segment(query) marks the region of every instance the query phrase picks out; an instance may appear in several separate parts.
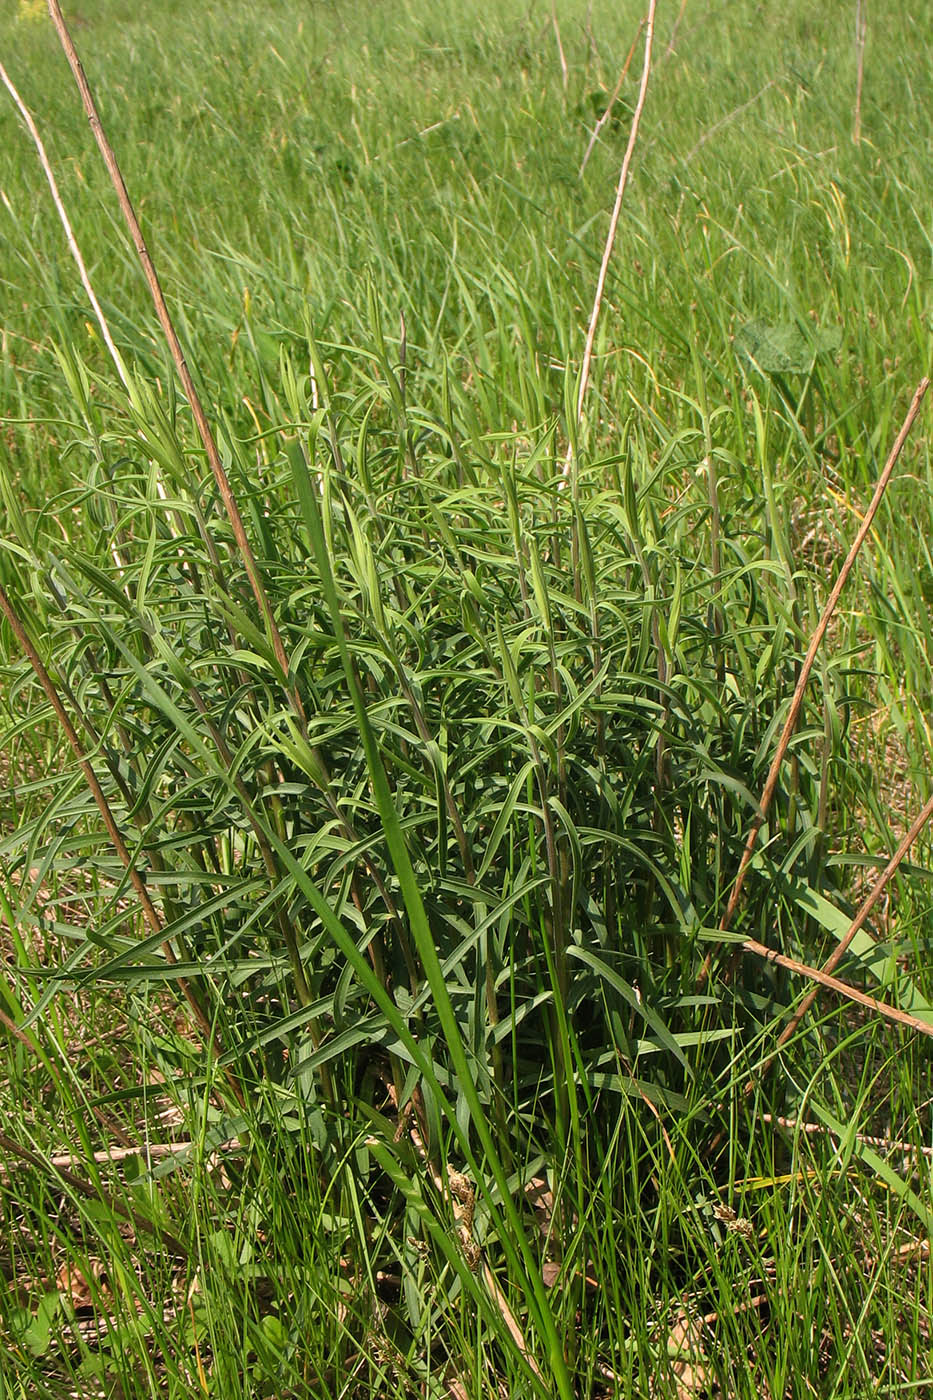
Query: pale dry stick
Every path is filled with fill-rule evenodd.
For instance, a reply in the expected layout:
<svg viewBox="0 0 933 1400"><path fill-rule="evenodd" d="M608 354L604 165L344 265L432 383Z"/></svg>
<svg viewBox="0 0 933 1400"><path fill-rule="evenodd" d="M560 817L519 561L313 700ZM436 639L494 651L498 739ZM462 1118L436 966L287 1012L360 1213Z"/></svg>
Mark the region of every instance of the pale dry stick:
<svg viewBox="0 0 933 1400"><path fill-rule="evenodd" d="M2 63L0 63L0 78L10 94L33 141L57 211L64 230L69 249L77 266L81 280L100 328L102 337L125 389L130 393L130 386L125 364L113 340L108 324L90 281L89 275L58 188L57 183L42 140L32 115L19 94Z"/></svg>
<svg viewBox="0 0 933 1400"><path fill-rule="evenodd" d="M144 1232L158 1239L174 1255L185 1259L189 1252L175 1235L140 1214L107 1191L99 1184L93 1186L63 1166L54 1168L37 1153L24 1147L4 1132L0 1132L0 1149L26 1163L35 1171L44 1172L53 1171L60 1179L85 1198L102 1201L111 1213L132 1224L138 1232Z"/></svg>
<svg viewBox="0 0 933 1400"><path fill-rule="evenodd" d="M915 420L930 383L929 378L924 377L917 387L907 414L876 485L873 496L812 637L793 695L775 755L771 764L756 814L751 825L732 891L719 925L720 931L728 931L738 904L760 831L767 817L776 790L781 767L795 730L808 680L819 648L843 589L870 529L893 471ZM713 956L710 952L704 963L699 980L704 982L709 972Z"/></svg>
<svg viewBox="0 0 933 1400"><path fill-rule="evenodd" d="M153 934L164 935L163 923L153 904L143 877L134 864L114 815L93 768L85 755L77 733L63 705L56 687L27 634L18 615L4 589L0 585L0 607L50 703L81 769L115 850L139 899L146 922ZM179 986L201 1031L215 1054L219 1055L221 1050L210 1021L198 997L186 979L178 978ZM226 1079L239 1103L243 1105L242 1090L229 1074ZM170 944L166 941L161 945L167 962L174 963L176 959Z"/></svg>
<svg viewBox="0 0 933 1400"><path fill-rule="evenodd" d="M34 1054L39 1055L40 1051L35 1041L10 1017L0 1009L0 1025L11 1035L18 1040Z"/></svg>
<svg viewBox="0 0 933 1400"><path fill-rule="evenodd" d="M861 134L861 114L864 68L864 55L867 32L867 0L856 0L855 11L855 37L857 68L853 131L853 141L856 145L860 144Z"/></svg>
<svg viewBox="0 0 933 1400"><path fill-rule="evenodd" d="M915 1154L928 1158L933 1157L933 1147L920 1145L904 1141L890 1139L879 1136L857 1133L854 1140L867 1146L883 1149L892 1153ZM762 1113L761 1122L774 1124L788 1131L810 1136L833 1135L833 1130L824 1124L806 1121L768 1113Z"/></svg>
<svg viewBox="0 0 933 1400"><path fill-rule="evenodd" d="M412 142L418 140L431 133L460 118L459 108L449 116L439 120L419 130L410 136L397 143L394 149L398 150Z"/></svg>
<svg viewBox="0 0 933 1400"><path fill-rule="evenodd" d="M94 1152L91 1158L97 1165L108 1162L117 1163L135 1157L158 1160L185 1152L189 1152L199 1146L195 1141L187 1141L141 1144L134 1144L124 1147L112 1146L104 1150ZM64 1153L55 1155L47 1159L54 1168L79 1166L86 1162L88 1158L72 1154ZM231 1138L213 1148L213 1152L218 1153L238 1145L238 1139Z"/></svg>
<svg viewBox="0 0 933 1400"><path fill-rule="evenodd" d="M536 1378L543 1381L542 1372L528 1346L521 1328L505 1296L496 1281L486 1260L482 1264L483 1279L492 1299L499 1311L516 1347L522 1355L526 1363Z"/></svg>
<svg viewBox="0 0 933 1400"><path fill-rule="evenodd" d="M88 1155L69 1153L56 1154L44 1159L54 1169L79 1167L91 1161L98 1165L106 1163L119 1163L134 1157L158 1160L195 1149L198 1144L192 1141L146 1144L133 1144L125 1147L111 1146ZM214 1150L219 1152L236 1144L238 1139L231 1139L218 1145ZM9 1177L11 1173L8 1165L0 1162L0 1177Z"/></svg>
<svg viewBox="0 0 933 1400"><path fill-rule="evenodd" d="M115 189L120 206L148 285L158 317L216 483L225 507L256 603L262 616L278 663L287 682L290 673L289 662L243 523L239 508L222 463L214 436L190 372L168 308L157 273L127 190L117 158L102 125L94 97L61 10L59 0L47 0L49 13L73 74L92 130ZM296 687L291 686L288 692L297 713L303 720L304 712Z"/></svg>
<svg viewBox="0 0 933 1400"><path fill-rule="evenodd" d="M650 0L645 22L645 48L640 87L628 140L620 171L615 200L602 258L595 296L587 332L576 409L577 426L582 422L583 408L589 381L595 338L609 265L614 244L630 168L646 98L651 66L656 0ZM569 477L573 461L573 447L571 442L564 465L564 478Z"/></svg>
<svg viewBox="0 0 933 1400"><path fill-rule="evenodd" d="M598 119L594 128L578 173L578 178L582 178L588 162L603 127L610 117L619 95L637 46L644 24L642 19L636 33L614 89L605 110Z"/></svg>
<svg viewBox="0 0 933 1400"><path fill-rule="evenodd" d="M813 981L870 1010L876 1014L908 1029L933 1037L933 1024L901 1010L887 1005L819 969L790 958L752 939L746 939L738 946L742 953L757 956Z"/></svg>

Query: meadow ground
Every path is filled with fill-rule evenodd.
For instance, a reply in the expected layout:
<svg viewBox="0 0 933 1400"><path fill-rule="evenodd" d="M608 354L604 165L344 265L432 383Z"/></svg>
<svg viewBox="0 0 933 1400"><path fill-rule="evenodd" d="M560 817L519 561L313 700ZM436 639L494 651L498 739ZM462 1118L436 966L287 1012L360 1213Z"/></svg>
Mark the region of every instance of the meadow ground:
<svg viewBox="0 0 933 1400"><path fill-rule="evenodd" d="M109 180L44 6L19 0L0 14L0 59L41 131L102 315L83 289L30 137L7 93L0 107L0 550L3 759L0 801L0 1397L676 1397L931 1395L930 954L929 842L923 831L835 970L848 985L915 1018L913 1028L827 991L778 1046L811 982L748 951L749 939L807 966L826 962L929 793L933 492L926 407L912 430L822 645L730 929L719 928L809 642L931 351L933 44L920 7L695 1L659 7L648 94L611 264L581 422L575 410L586 327L641 73L644 11L627 0L238 4L85 0L67 16L155 258L253 553L246 555L181 393ZM856 19L867 14L860 103Z"/></svg>

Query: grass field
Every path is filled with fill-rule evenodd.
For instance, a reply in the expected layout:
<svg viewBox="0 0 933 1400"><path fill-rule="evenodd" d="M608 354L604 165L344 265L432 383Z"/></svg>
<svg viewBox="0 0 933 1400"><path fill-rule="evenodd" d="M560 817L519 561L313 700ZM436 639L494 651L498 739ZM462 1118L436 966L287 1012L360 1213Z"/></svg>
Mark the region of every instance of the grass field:
<svg viewBox="0 0 933 1400"><path fill-rule="evenodd" d="M647 96L602 307L582 415L575 413L586 330L643 63L642 8L591 0L212 3L86 1L67 16L150 247L246 531L246 554L180 387L113 190L44 5L18 0L0 13L0 59L40 130L103 317L84 292L31 137L5 89L0 107L0 586L0 723L0 1397L473 1398L931 1396L931 911L928 837L922 832L835 971L848 986L915 1018L911 1028L831 990L777 1043L814 983L787 964L824 965L930 792L933 489L926 406L915 424L828 629L730 927L720 928L809 643L933 348L933 40L917 6L869 7L858 117L856 5L661 4Z"/></svg>

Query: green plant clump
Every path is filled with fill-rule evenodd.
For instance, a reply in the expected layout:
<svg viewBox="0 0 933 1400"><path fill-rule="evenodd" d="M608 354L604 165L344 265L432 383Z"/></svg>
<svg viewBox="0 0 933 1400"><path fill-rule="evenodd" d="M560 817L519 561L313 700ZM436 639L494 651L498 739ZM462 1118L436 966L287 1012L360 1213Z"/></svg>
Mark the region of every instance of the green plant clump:
<svg viewBox="0 0 933 1400"><path fill-rule="evenodd" d="M61 184L104 311L101 325L65 265L34 155L10 107L0 167L13 259L3 287L2 551L5 792L0 839L3 934L0 1210L0 1395L433 1396L788 1395L922 1392L931 1285L921 1270L933 1209L924 1172L926 1039L826 996L770 1066L778 1031L809 985L740 947L750 938L806 965L825 961L924 794L928 766L930 465L926 442L911 442L820 655L730 929L720 927L813 629L929 345L919 128L895 132L880 100L851 146L848 53L835 31L818 41L802 5L766 22L783 58L773 72L713 67L762 21L743 3L681 36L659 32L644 137L596 344L594 383L577 422L579 340L599 261L608 181L625 145L633 87L578 170L638 18L508 7L485 19L415 4L357 19L345 5L216 8L185 18L165 0L144 21L101 4L78 42L111 58L92 75L114 130L125 120L126 162L239 512L224 500L144 300L144 289L68 90L38 88L62 63L29 5L0 26L22 46L25 94L75 163ZM891 922L861 931L838 974L929 1024L928 911L915 850ZM882 304L906 264L910 328L850 318L859 302ZM899 60L878 54L877 85L894 84ZM895 341L907 364L873 375Z"/></svg>

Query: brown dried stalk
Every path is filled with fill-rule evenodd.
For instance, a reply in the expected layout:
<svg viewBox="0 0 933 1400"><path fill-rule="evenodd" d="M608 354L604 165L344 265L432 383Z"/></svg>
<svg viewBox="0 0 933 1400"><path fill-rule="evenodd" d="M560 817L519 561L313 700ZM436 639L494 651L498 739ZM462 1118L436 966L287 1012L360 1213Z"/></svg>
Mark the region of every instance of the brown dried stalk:
<svg viewBox="0 0 933 1400"><path fill-rule="evenodd" d="M41 1053L35 1040L4 1012L0 1009L0 1024L6 1031L37 1056Z"/></svg>
<svg viewBox="0 0 933 1400"><path fill-rule="evenodd" d="M115 189L120 206L148 285L161 326L232 528L237 547L279 665L287 681L289 674L289 662L243 523L237 502L222 464L214 436L187 364L146 242L129 196L117 158L102 125L94 97L61 10L59 0L48 0L48 10L78 87L89 122ZM297 713L303 717L303 708L296 688L292 686L289 693Z"/></svg>
<svg viewBox="0 0 933 1400"><path fill-rule="evenodd" d="M796 727L808 681L820 646L842 591L871 527L889 481L930 384L930 379L924 376L916 389L908 411L877 484L873 496L812 637L793 695L777 749L769 770L757 812L751 826L731 894L719 926L723 933L728 930L738 904L760 831L767 817L776 790L782 764ZM701 969L700 982L705 981L711 964L711 953Z"/></svg>
<svg viewBox="0 0 933 1400"><path fill-rule="evenodd" d="M578 425L582 422L583 408L588 386L595 338L609 265L614 245L622 203L646 98L651 62L656 0L650 0L645 25L645 48L640 87L628 140L620 171L615 200L602 258L586 339L576 409L576 420ZM573 458L572 444L564 465L564 477L569 476Z"/></svg>
<svg viewBox="0 0 933 1400"><path fill-rule="evenodd" d="M680 25L686 8L687 0L681 0L681 4L676 18L664 56L666 60L675 52L676 40Z"/></svg>
<svg viewBox="0 0 933 1400"><path fill-rule="evenodd" d="M849 999L869 1006L883 1016L903 1024L907 1013L895 1012L843 983L829 976L839 964L859 930L863 927L920 832L933 814L933 796L924 806L857 912L846 933L821 969L805 969L803 964L795 964L791 970L803 971L816 982L779 1036L773 1051L747 1080L743 1092L746 1097L751 1095L777 1060L780 1048L790 1040L819 995L820 986L831 986ZM743 951L758 953L784 966L789 966L791 961L750 942L741 946ZM907 1018L910 1026L927 1034L933 1033L933 1028L915 1018ZM721 1132L714 1140L711 1150L715 1150L723 1138ZM782 1126L789 1126L788 1120L774 1119ZM805 1131L815 1131L814 1125L804 1125ZM764 1121L770 1121L770 1115L764 1114Z"/></svg>
<svg viewBox="0 0 933 1400"><path fill-rule="evenodd" d="M154 305L219 490L257 603L263 616L276 657L287 683L289 675L289 661L247 538L237 503L222 465L214 437L186 363L149 251L129 197L117 159L101 123L95 101L57 0L48 0L48 9L76 81L88 118L112 181L153 299ZM371 856L364 850L362 857L368 872L379 890L399 935L414 990L417 980L406 934L390 894ZM315 746L314 753L321 766L321 789L333 814L354 843L359 839L331 793L323 756ZM297 686L293 684L286 688L294 710L304 729L305 713ZM313 364L311 368L313 403L318 407L318 387ZM81 270L83 265L72 238L69 242ZM82 278L95 307L97 303L84 274ZM210 536L206 535L207 546L214 551Z"/></svg>
<svg viewBox="0 0 933 1400"><path fill-rule="evenodd" d="M176 1142L148 1143L131 1143L125 1146L112 1145L105 1149L88 1154L64 1153L55 1154L44 1160L48 1166L56 1170L78 1167L92 1162L96 1165L109 1164L119 1164L134 1157L153 1161L197 1150L198 1143L189 1139ZM237 1139L231 1138L212 1149L218 1153L237 1144ZM11 1170L8 1164L0 1162L0 1177L9 1178Z"/></svg>
<svg viewBox="0 0 933 1400"><path fill-rule="evenodd" d="M854 917L845 935L824 964L822 970L823 974L831 974L839 964L855 937L865 923L919 834L933 814L933 795L925 804ZM790 1039L819 995L818 984L807 995L778 1038L776 1051ZM771 1063L772 1056L758 1072L763 1073Z"/></svg>
<svg viewBox="0 0 933 1400"><path fill-rule="evenodd" d="M928 1159L933 1156L933 1147L881 1136L855 1133L855 1140L864 1145L884 1150L890 1153L915 1154ZM790 1132L811 1136L827 1136L833 1134L833 1130L823 1123L818 1123L763 1112L760 1117L762 1122L776 1125Z"/></svg>
<svg viewBox="0 0 933 1400"><path fill-rule="evenodd" d="M111 1194L100 1184L92 1185L61 1165L53 1167L38 1154L24 1147L5 1133L0 1132L0 1149L26 1163L36 1171L43 1172L51 1171L80 1195L93 1200L101 1200L110 1212L131 1224L137 1231L146 1233L160 1241L173 1255L182 1258L187 1257L188 1251L175 1235L161 1226L157 1225Z"/></svg>
<svg viewBox="0 0 933 1400"><path fill-rule="evenodd" d="M902 1026L929 1036L933 1036L933 1024L894 1007L888 1006L819 969L790 958L752 939L747 939L739 945L741 952L757 956L776 964L792 972L806 977L856 1003L865 1007L880 1016Z"/></svg>
<svg viewBox="0 0 933 1400"><path fill-rule="evenodd" d="M0 607L40 683L53 709L79 765L100 813L111 841L139 899L146 922L153 933L160 935L164 933L162 921L151 899L144 878L134 864L128 848L94 770L84 753L79 737L65 709L56 687L24 628L21 620L4 589L0 585ZM187 979L179 978L179 986L206 1041L218 1056L221 1052L211 1022L198 996ZM162 947L166 960L170 965L177 961L169 941L164 941ZM242 1089L228 1074L227 1080L235 1096L242 1105Z"/></svg>
<svg viewBox="0 0 933 1400"><path fill-rule="evenodd" d="M152 1235L181 1260L189 1254L178 1237L132 1209L132 1205L126 1205L99 1184L93 1186L63 1166L53 1166L40 1156L4 1133L0 1133L0 1148L39 1172L52 1172L81 1196L103 1201L109 1211L123 1219L139 1231Z"/></svg>

